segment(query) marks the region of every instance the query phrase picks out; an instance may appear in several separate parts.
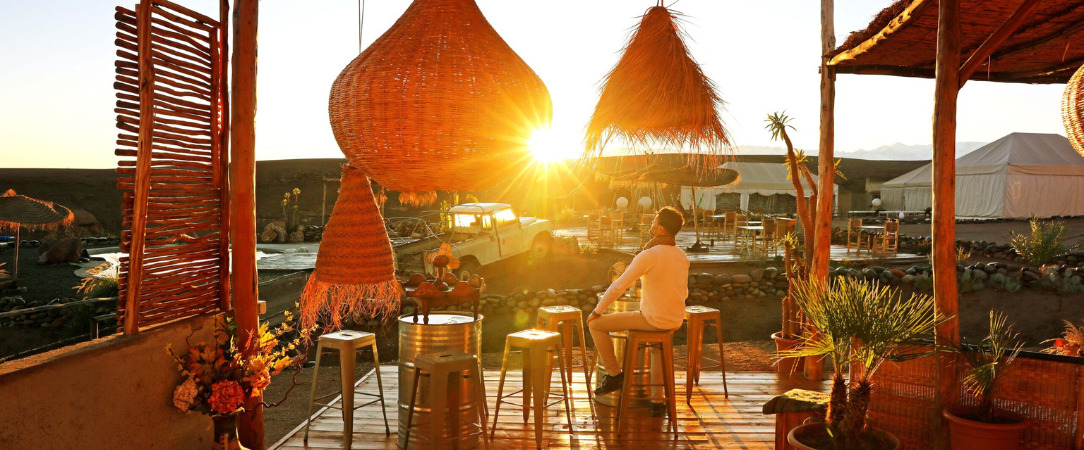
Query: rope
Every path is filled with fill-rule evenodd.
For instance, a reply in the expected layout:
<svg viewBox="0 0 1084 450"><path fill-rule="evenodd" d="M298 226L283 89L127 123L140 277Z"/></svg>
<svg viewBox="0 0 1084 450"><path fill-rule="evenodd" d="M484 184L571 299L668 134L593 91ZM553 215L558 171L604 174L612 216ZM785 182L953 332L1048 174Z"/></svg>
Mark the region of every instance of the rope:
<svg viewBox="0 0 1084 450"><path fill-rule="evenodd" d="M358 35L359 53L361 53L364 48L362 44L362 40L363 22L365 6L365 0L359 0L359 4L358 11L359 11L358 18Z"/></svg>

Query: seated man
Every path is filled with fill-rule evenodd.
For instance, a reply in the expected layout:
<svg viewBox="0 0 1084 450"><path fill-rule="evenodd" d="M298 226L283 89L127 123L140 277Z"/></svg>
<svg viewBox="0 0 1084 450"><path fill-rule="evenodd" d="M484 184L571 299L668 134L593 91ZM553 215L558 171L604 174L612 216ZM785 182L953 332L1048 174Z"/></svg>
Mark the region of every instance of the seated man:
<svg viewBox="0 0 1084 450"><path fill-rule="evenodd" d="M607 372L599 381L595 394L600 395L619 390L624 382L621 363L617 359L609 332L629 330L658 331L674 330L682 325L684 318L685 300L688 294L688 271L690 263L685 253L675 245L675 236L684 224L684 217L673 207L665 207L657 214L651 228L652 238L619 278L611 284L587 321L598 354ZM642 296L639 310L600 315L631 286L637 278L641 279ZM655 385L652 389L652 414L658 416L665 414L661 387ZM652 370L652 384L661 384L661 373ZM657 361L659 356L656 352L652 352Z"/></svg>

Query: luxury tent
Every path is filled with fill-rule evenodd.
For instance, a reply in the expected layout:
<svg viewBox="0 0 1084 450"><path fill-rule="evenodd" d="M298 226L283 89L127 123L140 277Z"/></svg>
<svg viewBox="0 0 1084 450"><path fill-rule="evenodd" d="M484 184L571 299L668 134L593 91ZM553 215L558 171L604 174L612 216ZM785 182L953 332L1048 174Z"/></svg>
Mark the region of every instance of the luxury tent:
<svg viewBox="0 0 1084 450"><path fill-rule="evenodd" d="M1014 218L1084 215L1084 158L1080 158L1066 138L1056 134L1012 133L956 159L956 216L961 217ZM890 210L920 211L932 206L932 165L926 165L885 183L882 189L883 206Z"/></svg>
<svg viewBox="0 0 1084 450"><path fill-rule="evenodd" d="M708 188L700 188L696 190L697 207L706 210L732 209L733 206L721 201L723 195L740 195L740 202L738 206L741 210L749 210L752 195L766 196L783 195L794 197L794 187L788 176L787 167L778 163L764 163L728 162L721 167L736 171L740 176L739 180L732 185ZM683 186L681 193L681 203L684 209L692 208L693 203L692 189ZM804 179L800 182L808 197L812 192ZM832 188L834 195L838 195L838 184Z"/></svg>

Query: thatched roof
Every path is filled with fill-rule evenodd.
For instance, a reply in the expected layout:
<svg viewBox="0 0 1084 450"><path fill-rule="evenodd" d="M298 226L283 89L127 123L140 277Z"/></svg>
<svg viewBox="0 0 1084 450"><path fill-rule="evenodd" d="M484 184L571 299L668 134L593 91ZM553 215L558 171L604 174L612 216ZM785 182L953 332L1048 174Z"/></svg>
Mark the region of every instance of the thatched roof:
<svg viewBox="0 0 1084 450"><path fill-rule="evenodd" d="M1022 23L996 49L989 58L981 62L969 80L1032 83L1065 83L1084 61L1084 45L1079 44L1084 37L1084 0L1039 0L1034 8L1024 16ZM854 32L843 44L828 56L837 73L878 74L930 78L934 78L938 14L938 2L934 0L898 0L878 14L866 29ZM1024 4L1026 0L960 0L962 63Z"/></svg>

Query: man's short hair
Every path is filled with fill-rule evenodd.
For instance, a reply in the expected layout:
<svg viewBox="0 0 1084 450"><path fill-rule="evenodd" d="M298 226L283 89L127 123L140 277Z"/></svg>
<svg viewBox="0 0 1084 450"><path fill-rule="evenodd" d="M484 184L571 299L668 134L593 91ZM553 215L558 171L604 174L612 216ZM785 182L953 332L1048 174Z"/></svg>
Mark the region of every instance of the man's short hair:
<svg viewBox="0 0 1084 450"><path fill-rule="evenodd" d="M684 224L685 220L682 214L678 210L673 207L668 206L661 209L658 214L658 224L663 227L668 234L675 235L680 231Z"/></svg>

